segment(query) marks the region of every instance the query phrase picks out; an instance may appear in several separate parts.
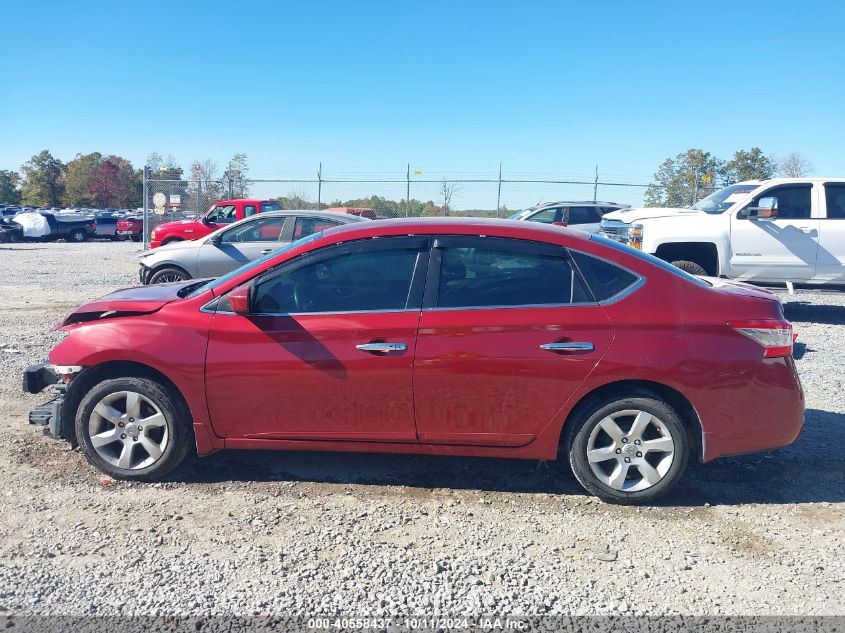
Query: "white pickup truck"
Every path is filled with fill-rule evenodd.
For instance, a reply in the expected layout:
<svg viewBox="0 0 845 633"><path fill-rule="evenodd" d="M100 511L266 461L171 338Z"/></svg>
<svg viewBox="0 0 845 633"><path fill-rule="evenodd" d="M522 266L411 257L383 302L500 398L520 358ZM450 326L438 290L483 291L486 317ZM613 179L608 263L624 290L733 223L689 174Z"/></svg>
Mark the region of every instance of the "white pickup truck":
<svg viewBox="0 0 845 633"><path fill-rule="evenodd" d="M656 256L694 274L725 277L758 283L845 284L845 179L821 178L776 178L766 180L741 182L717 191L689 208L634 208L612 212L603 217L599 234Z"/></svg>

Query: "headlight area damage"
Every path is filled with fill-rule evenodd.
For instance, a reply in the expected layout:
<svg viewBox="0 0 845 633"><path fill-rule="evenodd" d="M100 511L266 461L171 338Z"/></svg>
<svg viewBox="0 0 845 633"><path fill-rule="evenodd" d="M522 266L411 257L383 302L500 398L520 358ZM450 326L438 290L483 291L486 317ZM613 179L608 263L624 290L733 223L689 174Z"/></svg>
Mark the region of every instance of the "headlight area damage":
<svg viewBox="0 0 845 633"><path fill-rule="evenodd" d="M55 331L71 331L87 327L94 322L104 323L114 319L143 315L155 312L168 303L180 297L180 291L195 286L197 282L193 280L190 284L170 284L122 289L80 306L52 329ZM39 393L48 387L53 386L54 398L30 412L29 423L45 426L50 435L57 438L72 439L64 436L73 427L73 423L63 425L62 410L71 381L85 370L82 365L58 365L46 361L27 368L23 375L23 391L30 393ZM65 362L77 360L68 358Z"/></svg>
<svg viewBox="0 0 845 633"><path fill-rule="evenodd" d="M52 399L33 410L29 414L29 420L30 424L45 426L50 435L56 438L61 438L62 420L61 421L62 407L66 394L67 385L75 375L82 371L83 367L79 366L58 366L45 362L28 367L23 374L23 391L34 394L39 393L49 386L53 386L55 395Z"/></svg>

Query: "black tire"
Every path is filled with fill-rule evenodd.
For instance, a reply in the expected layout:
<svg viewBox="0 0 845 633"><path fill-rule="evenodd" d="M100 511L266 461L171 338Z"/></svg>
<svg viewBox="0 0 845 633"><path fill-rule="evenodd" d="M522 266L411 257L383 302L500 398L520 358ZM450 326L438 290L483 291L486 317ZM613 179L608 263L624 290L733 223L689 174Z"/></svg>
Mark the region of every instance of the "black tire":
<svg viewBox="0 0 845 633"><path fill-rule="evenodd" d="M687 260L677 260L671 262L671 264L693 275L708 276L708 274L705 268L699 264L695 262Z"/></svg>
<svg viewBox="0 0 845 633"><path fill-rule="evenodd" d="M179 238L171 238L162 242L162 246L173 243L184 241L183 239Z"/></svg>
<svg viewBox="0 0 845 633"><path fill-rule="evenodd" d="M174 267L164 267L159 269L158 269L150 276L149 285L161 283L169 283L188 280L192 278L187 272L180 268Z"/></svg>
<svg viewBox="0 0 845 633"><path fill-rule="evenodd" d="M71 231L68 237L68 241L79 243L83 242L87 240L87 235L84 229L76 229Z"/></svg>
<svg viewBox="0 0 845 633"><path fill-rule="evenodd" d="M191 415L186 405L179 395L167 386L149 378L127 377L106 380L94 386L82 400L77 410L75 421L75 432L78 443L87 460L99 470L116 479L144 481L151 481L161 478L178 466L194 448L194 441ZM110 463L94 448L89 431L89 422L97 405L106 397L124 391L134 392L152 401L164 417L167 435L167 443L160 456L149 466L125 469ZM145 449L140 450L133 448L136 458L142 459L144 454L151 456ZM119 450L121 444L116 441Z"/></svg>
<svg viewBox="0 0 845 633"><path fill-rule="evenodd" d="M666 402L650 392L641 392L631 395L610 396L584 407L570 422L565 447L571 469L579 483L588 491L608 503L628 505L639 505L652 503L669 492L681 478L688 462L691 444L688 430L679 416ZM602 481L592 469L587 456L591 433L609 416L632 410L648 413L662 423L674 443L670 464L660 480L641 490L630 491L617 489ZM645 477L636 468L636 462L627 467L628 476L623 485L635 484L636 479ZM617 457L612 457L596 468L615 471ZM657 452L649 455L650 462L667 457L666 453ZM631 427L625 428L626 416L621 416L618 426L628 433ZM637 460L639 453L632 453L631 460ZM656 427L649 426L649 431L657 431ZM604 432L600 430L595 433L599 436Z"/></svg>

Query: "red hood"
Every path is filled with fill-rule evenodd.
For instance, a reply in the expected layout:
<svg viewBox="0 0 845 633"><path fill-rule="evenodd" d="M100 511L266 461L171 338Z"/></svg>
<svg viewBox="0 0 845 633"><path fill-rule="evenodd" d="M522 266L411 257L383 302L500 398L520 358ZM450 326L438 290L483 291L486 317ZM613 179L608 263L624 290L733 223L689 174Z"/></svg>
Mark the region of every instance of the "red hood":
<svg viewBox="0 0 845 633"><path fill-rule="evenodd" d="M179 298L178 291L190 285L196 284L196 280L187 281L164 284L157 284L121 289L80 306L67 317L58 327L65 327L75 324L105 318L153 313L158 310L166 304Z"/></svg>

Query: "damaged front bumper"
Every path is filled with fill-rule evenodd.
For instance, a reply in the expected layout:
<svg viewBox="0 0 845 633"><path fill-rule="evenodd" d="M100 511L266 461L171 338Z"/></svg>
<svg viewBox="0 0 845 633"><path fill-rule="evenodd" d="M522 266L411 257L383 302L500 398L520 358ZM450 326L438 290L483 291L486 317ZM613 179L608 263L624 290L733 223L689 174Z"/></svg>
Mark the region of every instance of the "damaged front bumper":
<svg viewBox="0 0 845 633"><path fill-rule="evenodd" d="M39 393L49 386L53 386L55 394L54 398L36 408L29 413L29 423L46 427L46 431L55 438L62 438L62 410L66 393L66 384L63 379L79 371L82 367L73 367L55 366L48 363L41 363L28 367L23 373L23 390L28 393Z"/></svg>

